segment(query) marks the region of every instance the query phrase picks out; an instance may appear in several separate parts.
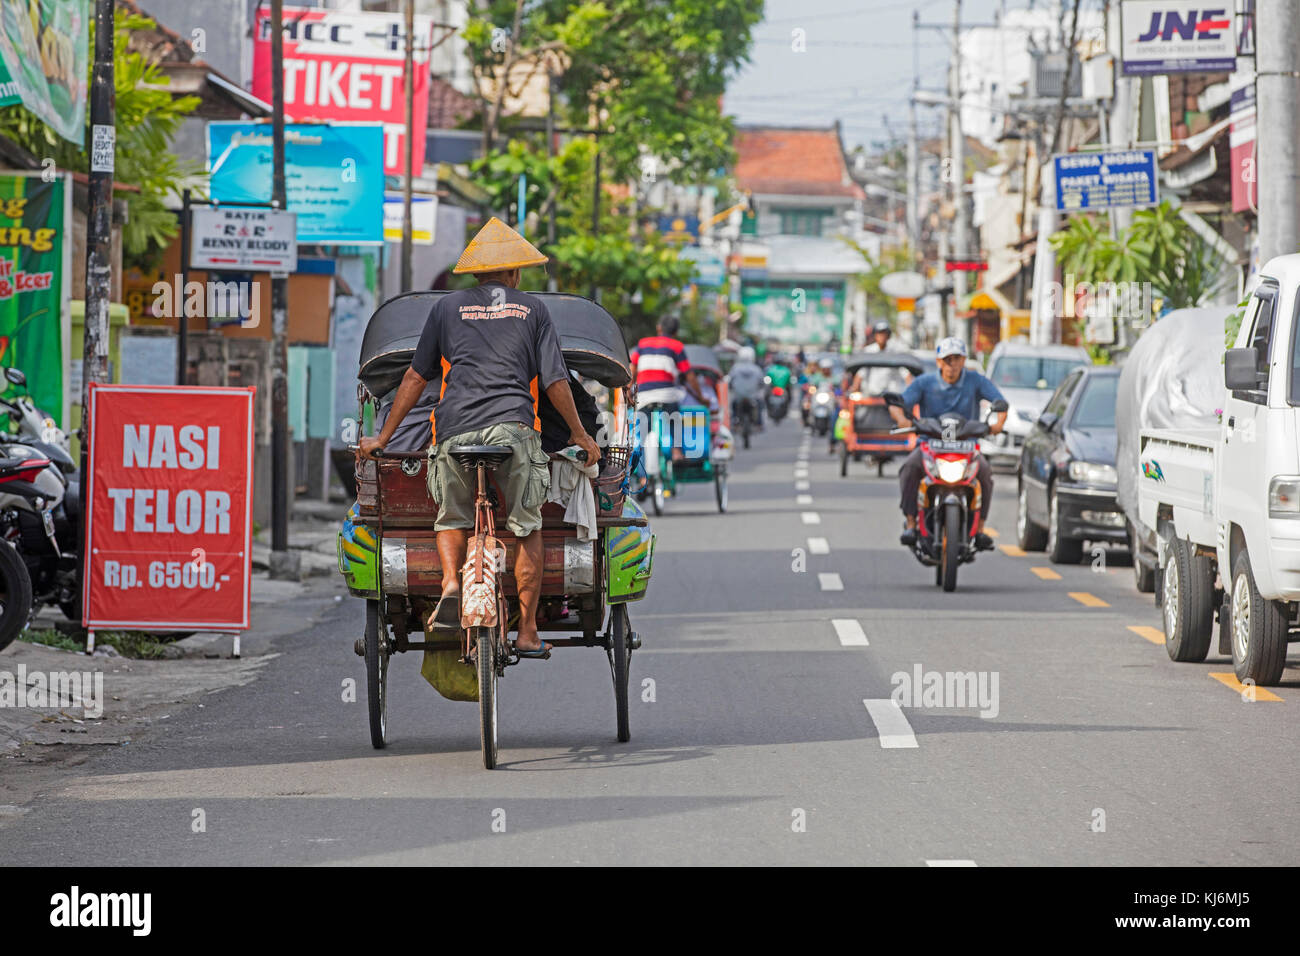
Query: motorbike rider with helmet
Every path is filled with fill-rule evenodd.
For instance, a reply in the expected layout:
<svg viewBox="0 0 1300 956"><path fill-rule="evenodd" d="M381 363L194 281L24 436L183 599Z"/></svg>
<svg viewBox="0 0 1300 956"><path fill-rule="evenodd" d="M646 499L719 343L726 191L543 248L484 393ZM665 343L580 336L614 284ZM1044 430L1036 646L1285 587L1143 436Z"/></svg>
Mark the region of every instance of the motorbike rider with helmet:
<svg viewBox="0 0 1300 956"><path fill-rule="evenodd" d="M901 428L911 425L904 410L919 407L916 418L935 418L951 413L970 421L978 419L981 400L1006 401L1001 392L987 377L972 369L966 369L967 348L965 342L954 336L939 341L936 351L937 370L920 376L913 380L902 393L903 408L889 407L890 414ZM901 501L906 527L899 542L910 548L918 541L917 495L923 471L922 450L919 444L903 462L899 473ZM986 459L977 453L975 458L978 468L977 477L981 490L981 524L986 521L991 504L993 483L991 469ZM981 530L974 538L977 550L990 550L994 546L991 538ZM1006 423L1007 411L997 412L988 434L998 434Z"/></svg>

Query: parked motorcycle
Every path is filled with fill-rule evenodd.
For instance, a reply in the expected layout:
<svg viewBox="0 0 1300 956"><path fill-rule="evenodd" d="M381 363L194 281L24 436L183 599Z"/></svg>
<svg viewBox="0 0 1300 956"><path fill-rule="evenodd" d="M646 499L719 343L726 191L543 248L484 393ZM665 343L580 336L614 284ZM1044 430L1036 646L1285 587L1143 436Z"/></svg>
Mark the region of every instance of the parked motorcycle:
<svg viewBox="0 0 1300 956"><path fill-rule="evenodd" d="M81 537L80 494L75 462L67 450L67 435L25 395L0 399L0 411L8 414L17 427L17 433L7 437L0 435L0 453L5 461L15 462L15 474L7 475L0 471L0 537L10 544L25 565L29 579L29 603L56 605L70 620L81 621L81 598L76 576ZM4 375L11 384L24 388L27 379L19 369L7 368Z"/></svg>
<svg viewBox="0 0 1300 956"><path fill-rule="evenodd" d="M978 439L990 433L988 423L968 420L959 415L946 414L937 418L925 417L914 419L912 427L892 430L895 435L915 431L919 437L924 471L918 491L918 536L912 550L923 565L936 567L935 582L947 593L956 589L959 565L975 561L976 554L975 537L982 530L980 517L981 491L978 481ZM901 395L887 391L884 396L887 405L904 409ZM1007 402L1000 400L990 404L992 413L1007 411Z"/></svg>
<svg viewBox="0 0 1300 956"><path fill-rule="evenodd" d="M8 646L25 628L31 615L33 600L32 582L25 562L12 543L0 542L0 651ZM50 464L49 460L21 454L14 455L6 454L0 460L0 495L8 496L10 489L34 483Z"/></svg>

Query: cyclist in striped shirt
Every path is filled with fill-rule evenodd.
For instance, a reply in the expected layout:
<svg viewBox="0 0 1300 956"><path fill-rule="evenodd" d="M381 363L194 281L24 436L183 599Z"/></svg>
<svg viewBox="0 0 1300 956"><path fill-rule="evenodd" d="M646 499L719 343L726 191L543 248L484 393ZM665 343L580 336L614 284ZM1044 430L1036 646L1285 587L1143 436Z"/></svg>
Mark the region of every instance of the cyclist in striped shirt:
<svg viewBox="0 0 1300 956"><path fill-rule="evenodd" d="M636 373L637 409L644 411L653 406L668 412L678 412L685 395L682 386L697 400L707 407L701 388L686 356L683 344L675 337L679 327L678 319L670 316L661 319L658 324L658 334L641 339L631 353L631 360Z"/></svg>

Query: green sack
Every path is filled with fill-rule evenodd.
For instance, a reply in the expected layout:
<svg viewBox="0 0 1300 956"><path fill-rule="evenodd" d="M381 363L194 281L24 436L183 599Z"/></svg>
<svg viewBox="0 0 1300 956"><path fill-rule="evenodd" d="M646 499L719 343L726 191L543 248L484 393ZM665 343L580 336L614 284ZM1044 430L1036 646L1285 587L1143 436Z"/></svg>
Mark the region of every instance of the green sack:
<svg viewBox="0 0 1300 956"><path fill-rule="evenodd" d="M459 650L429 651L425 650L420 673L441 695L450 700L463 701L479 701L477 673L476 669L461 662Z"/></svg>
<svg viewBox="0 0 1300 956"><path fill-rule="evenodd" d="M847 412L841 411L837 418L835 423L833 436L836 441L843 441L846 433L849 420L849 416Z"/></svg>

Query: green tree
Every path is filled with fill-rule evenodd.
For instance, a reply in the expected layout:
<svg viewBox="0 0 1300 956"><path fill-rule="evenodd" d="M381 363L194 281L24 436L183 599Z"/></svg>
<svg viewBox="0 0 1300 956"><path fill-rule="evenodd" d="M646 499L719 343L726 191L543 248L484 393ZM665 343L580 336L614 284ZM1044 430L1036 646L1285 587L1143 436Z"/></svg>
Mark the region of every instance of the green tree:
<svg viewBox="0 0 1300 956"><path fill-rule="evenodd" d="M472 167L476 182L490 194L493 208L508 210L516 199L520 175L529 175L525 193L530 210L526 232L554 262L558 287L584 295L593 284L602 290L602 304L622 323L629 340L650 332L659 317L677 308L677 300L693 274L693 263L679 257L677 247L665 241L657 231L639 228L639 220L606 196L602 196L599 231L592 231L595 143L589 138L572 139L549 161L537 145L521 139L511 140L504 149L477 160ZM551 246L540 240L551 203L556 205L557 241Z"/></svg>
<svg viewBox="0 0 1300 956"><path fill-rule="evenodd" d="M607 177L620 181L639 176L642 157L649 154L669 164L678 181L698 183L733 161L733 123L721 113L721 99L728 79L748 58L752 29L762 18L763 4L750 0L554 0L489 0L463 31L481 89L490 86L483 81L506 74L515 64L527 64L526 73L544 71L547 61L555 68L558 107L564 119L575 128L598 126L607 133L600 144ZM502 120L502 84L495 84L496 96L486 104L484 119L486 153L495 147Z"/></svg>
<svg viewBox="0 0 1300 956"><path fill-rule="evenodd" d="M127 49L132 31L152 29L154 22L144 16L119 13L114 41L114 71L116 106L115 180L139 187L140 192L126 192L127 218L123 228L124 266L150 267L178 231L177 215L165 206L166 198L177 194L180 180L203 172L199 164L183 162L171 150L171 142L184 119L201 103L195 96L173 97L156 62ZM0 108L0 133L40 158L52 158L58 167L85 173L89 168L89 155L80 147L65 140L20 105ZM92 22L91 49L94 43Z"/></svg>

